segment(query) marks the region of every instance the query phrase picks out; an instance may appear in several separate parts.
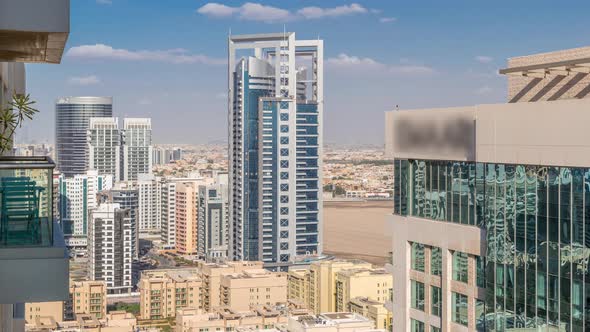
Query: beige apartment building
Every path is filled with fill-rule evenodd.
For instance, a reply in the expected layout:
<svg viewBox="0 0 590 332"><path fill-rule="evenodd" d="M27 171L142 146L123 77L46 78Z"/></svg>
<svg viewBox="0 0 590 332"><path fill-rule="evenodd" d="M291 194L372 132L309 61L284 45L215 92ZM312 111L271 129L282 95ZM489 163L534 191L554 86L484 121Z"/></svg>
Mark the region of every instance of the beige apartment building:
<svg viewBox="0 0 590 332"><path fill-rule="evenodd" d="M336 259L334 260L313 262L309 268L309 293L308 308L313 312L317 314L327 312L334 312L336 309L336 276L338 272L350 269L372 269L372 264L358 260L348 260Z"/></svg>
<svg viewBox="0 0 590 332"><path fill-rule="evenodd" d="M257 329L270 329L278 327L280 325L286 325L288 321L288 317L295 314L287 310L276 308L272 306L261 306L248 311L238 311L224 307L218 308L213 312L207 313L199 309L187 308L179 310L176 317L176 332L192 332L215 331L232 331L240 328Z"/></svg>
<svg viewBox="0 0 590 332"><path fill-rule="evenodd" d="M98 319L101 319L105 317L107 312L107 287L105 281L79 281L70 283L70 300L65 302L65 320L71 320L76 319L77 316L82 314L92 316Z"/></svg>
<svg viewBox="0 0 590 332"><path fill-rule="evenodd" d="M359 314L364 317L368 318L374 321L376 329L385 329L392 332L392 312L385 307L383 302L374 301L365 297L355 297L349 301L347 312L348 311Z"/></svg>
<svg viewBox="0 0 590 332"><path fill-rule="evenodd" d="M36 303L26 303L25 308L25 322L28 324L33 324L37 318L42 318L51 319L56 322L70 321L74 320L80 315L91 316L98 319L103 319L106 315L107 308L106 291L106 284L102 281L79 281L70 283L69 296L69 300L65 301L44 302Z"/></svg>
<svg viewBox="0 0 590 332"><path fill-rule="evenodd" d="M233 261L235 262L213 263L200 262L198 268L199 268L201 277L203 281L203 308L206 312L210 312L215 308L222 306L221 298L219 290L221 283L221 278L223 274L240 273L248 269L260 269L263 267L263 263L258 261Z"/></svg>
<svg viewBox="0 0 590 332"><path fill-rule="evenodd" d="M310 274L309 269L301 268L294 268L289 270L288 275L288 297L289 301L296 304L303 305L307 307L309 302L309 278Z"/></svg>
<svg viewBox="0 0 590 332"><path fill-rule="evenodd" d="M36 318L32 323L26 323L26 331L31 332L46 332L50 331L59 332L61 331L66 332L136 332L137 320L133 314L122 311L114 311L109 313L102 319L98 319L90 315L79 315L76 320L60 322L54 320L53 317L48 316Z"/></svg>
<svg viewBox="0 0 590 332"><path fill-rule="evenodd" d="M181 182L176 185L176 250L178 253L186 255L193 255L197 254L197 235L198 213L198 185L194 182Z"/></svg>
<svg viewBox="0 0 590 332"><path fill-rule="evenodd" d="M381 331L386 332L383 330L375 329L375 325L374 322L367 318L355 313L347 312L331 312L314 316L310 315L291 317L290 318L287 326L280 329L281 331L296 332L377 332Z"/></svg>
<svg viewBox="0 0 590 332"><path fill-rule="evenodd" d="M226 274L222 276L220 292L221 296L221 302L223 305L238 311L249 310L258 306L284 304L287 304L287 291L288 283L286 273L273 272L263 269L250 269L240 273Z"/></svg>
<svg viewBox="0 0 590 332"><path fill-rule="evenodd" d="M335 296L336 300L335 311L340 312L347 311L351 299L360 296L382 303L389 301L392 284L392 275L383 269L353 269L349 270L344 270L337 273L335 281L336 285L335 290Z"/></svg>
<svg viewBox="0 0 590 332"><path fill-rule="evenodd" d="M174 317L178 309L188 307L202 309L202 292L203 284L198 269L178 269L176 270L151 270L142 272L141 278L139 283L140 301L140 315L142 319L158 319L170 317Z"/></svg>

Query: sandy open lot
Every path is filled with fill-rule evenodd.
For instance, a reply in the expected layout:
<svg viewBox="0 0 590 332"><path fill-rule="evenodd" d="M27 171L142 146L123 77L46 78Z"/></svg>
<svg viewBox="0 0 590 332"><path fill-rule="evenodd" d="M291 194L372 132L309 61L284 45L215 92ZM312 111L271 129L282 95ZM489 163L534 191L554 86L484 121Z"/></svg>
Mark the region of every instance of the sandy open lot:
<svg viewBox="0 0 590 332"><path fill-rule="evenodd" d="M324 201L324 253L346 258L360 258L375 264L385 264L393 243L385 219L385 215L393 212L393 201L340 201Z"/></svg>

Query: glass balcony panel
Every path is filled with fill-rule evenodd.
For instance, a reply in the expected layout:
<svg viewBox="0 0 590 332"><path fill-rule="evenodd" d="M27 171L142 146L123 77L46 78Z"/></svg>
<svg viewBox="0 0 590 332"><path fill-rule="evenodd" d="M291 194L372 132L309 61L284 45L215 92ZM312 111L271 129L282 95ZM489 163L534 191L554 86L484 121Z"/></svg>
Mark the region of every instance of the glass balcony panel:
<svg viewBox="0 0 590 332"><path fill-rule="evenodd" d="M54 163L47 157L0 157L0 247L48 247L53 245L53 187L52 182Z"/></svg>

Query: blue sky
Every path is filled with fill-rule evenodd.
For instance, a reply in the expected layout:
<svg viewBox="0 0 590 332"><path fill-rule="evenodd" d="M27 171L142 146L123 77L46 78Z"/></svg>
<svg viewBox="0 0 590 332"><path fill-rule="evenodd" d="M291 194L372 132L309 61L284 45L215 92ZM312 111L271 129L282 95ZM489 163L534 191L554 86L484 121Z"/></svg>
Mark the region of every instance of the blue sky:
<svg viewBox="0 0 590 332"><path fill-rule="evenodd" d="M114 97L115 116L152 117L155 143L204 143L226 139L226 39L230 28L233 34L270 32L294 31L299 39L323 38L325 45L325 141L329 143L364 143L383 144L383 112L400 105L401 109L452 106L504 102L506 93L505 78L496 74L508 57L590 45L590 27L587 16L590 6L589 1L438 1L260 1L244 2L240 1L152 0L71 0L71 32L61 65L35 64L27 65L27 88L42 112L20 132L19 141L53 142L54 118L54 100L61 96L80 95L105 95Z"/></svg>

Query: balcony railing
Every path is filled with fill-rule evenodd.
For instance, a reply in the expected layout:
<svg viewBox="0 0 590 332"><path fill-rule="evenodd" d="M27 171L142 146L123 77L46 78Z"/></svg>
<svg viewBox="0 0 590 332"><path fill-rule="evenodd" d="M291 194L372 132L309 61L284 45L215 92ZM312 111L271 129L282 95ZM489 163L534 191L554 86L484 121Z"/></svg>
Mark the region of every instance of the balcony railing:
<svg viewBox="0 0 590 332"><path fill-rule="evenodd" d="M53 246L54 237L53 222L53 172L55 165L49 157L12 157L2 156L0 160L0 248L29 247L49 247Z"/></svg>

